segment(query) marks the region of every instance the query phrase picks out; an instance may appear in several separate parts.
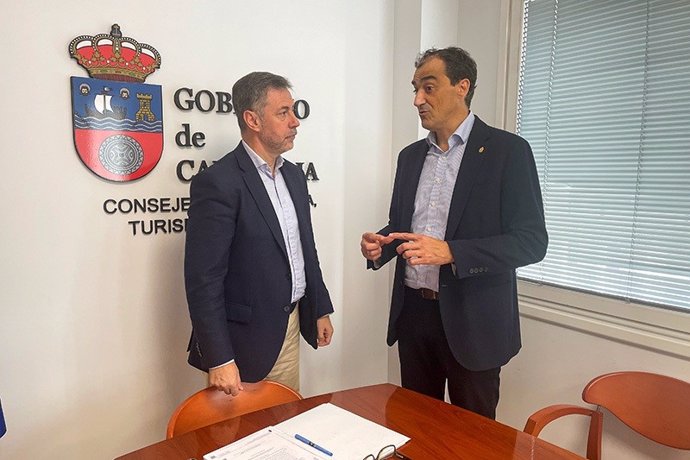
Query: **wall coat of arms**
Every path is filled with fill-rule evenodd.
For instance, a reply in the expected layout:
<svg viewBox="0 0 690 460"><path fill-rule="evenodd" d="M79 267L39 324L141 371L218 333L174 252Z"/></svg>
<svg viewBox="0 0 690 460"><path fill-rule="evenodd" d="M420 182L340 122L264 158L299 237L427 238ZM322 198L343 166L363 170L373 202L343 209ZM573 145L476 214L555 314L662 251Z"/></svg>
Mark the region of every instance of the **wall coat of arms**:
<svg viewBox="0 0 690 460"><path fill-rule="evenodd" d="M107 180L122 182L138 179L149 173L158 163L162 155L163 145L162 93L160 85L143 84L144 80L162 64L160 54L151 46L123 36L118 25L114 23L109 34L100 34L93 36L82 35L73 39L69 45L70 56L87 70L91 78L71 76L71 85L74 141L77 152L82 161L93 173Z"/></svg>

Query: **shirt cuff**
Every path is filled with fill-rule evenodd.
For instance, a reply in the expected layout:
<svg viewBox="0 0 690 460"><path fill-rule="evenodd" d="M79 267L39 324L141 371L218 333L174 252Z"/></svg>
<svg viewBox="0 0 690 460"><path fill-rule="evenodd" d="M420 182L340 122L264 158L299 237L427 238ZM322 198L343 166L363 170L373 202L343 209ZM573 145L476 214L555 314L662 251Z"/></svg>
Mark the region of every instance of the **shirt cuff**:
<svg viewBox="0 0 690 460"><path fill-rule="evenodd" d="M209 368L209 370L213 369L217 369L221 367L225 366L229 364L234 363L235 360L233 359L223 364L212 367Z"/></svg>

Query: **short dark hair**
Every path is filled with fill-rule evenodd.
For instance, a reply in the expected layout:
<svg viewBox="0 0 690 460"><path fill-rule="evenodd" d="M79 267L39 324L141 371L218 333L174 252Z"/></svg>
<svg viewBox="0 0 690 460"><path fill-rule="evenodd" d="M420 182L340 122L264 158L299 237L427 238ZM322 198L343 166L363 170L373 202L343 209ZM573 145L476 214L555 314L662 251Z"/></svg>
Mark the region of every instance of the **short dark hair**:
<svg viewBox="0 0 690 460"><path fill-rule="evenodd" d="M477 74L477 64L467 51L458 47L449 47L441 49L431 48L420 54L415 61L415 68L417 69L429 60L433 58L439 58L444 62L446 69L446 75L453 86L463 79L468 79L470 83L469 89L465 99L468 109L470 106L476 86Z"/></svg>
<svg viewBox="0 0 690 460"><path fill-rule="evenodd" d="M268 92L271 89L291 89L293 85L284 77L267 72L252 72L239 79L232 87L232 99L239 126L241 131L246 128L246 124L243 118L243 113L247 110L261 112L265 106Z"/></svg>

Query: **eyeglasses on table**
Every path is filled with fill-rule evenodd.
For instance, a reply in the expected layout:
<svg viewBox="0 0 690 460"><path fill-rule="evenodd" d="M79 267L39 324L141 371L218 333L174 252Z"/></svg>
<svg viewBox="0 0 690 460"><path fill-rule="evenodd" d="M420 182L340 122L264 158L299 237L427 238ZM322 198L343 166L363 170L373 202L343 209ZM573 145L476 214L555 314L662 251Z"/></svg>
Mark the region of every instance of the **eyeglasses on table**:
<svg viewBox="0 0 690 460"><path fill-rule="evenodd" d="M387 445L382 448L376 455L370 454L363 458L362 460L379 460L394 459L411 460L410 458L398 452L394 445Z"/></svg>

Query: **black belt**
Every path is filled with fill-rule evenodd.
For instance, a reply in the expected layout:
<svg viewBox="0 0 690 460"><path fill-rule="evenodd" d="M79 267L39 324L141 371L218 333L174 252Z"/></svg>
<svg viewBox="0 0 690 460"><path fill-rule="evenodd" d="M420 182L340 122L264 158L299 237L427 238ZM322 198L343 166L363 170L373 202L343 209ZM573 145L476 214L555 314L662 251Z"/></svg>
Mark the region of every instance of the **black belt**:
<svg viewBox="0 0 690 460"><path fill-rule="evenodd" d="M416 289L406 286L406 289L410 292L426 300L439 300L439 293L430 289L426 288L422 288Z"/></svg>

